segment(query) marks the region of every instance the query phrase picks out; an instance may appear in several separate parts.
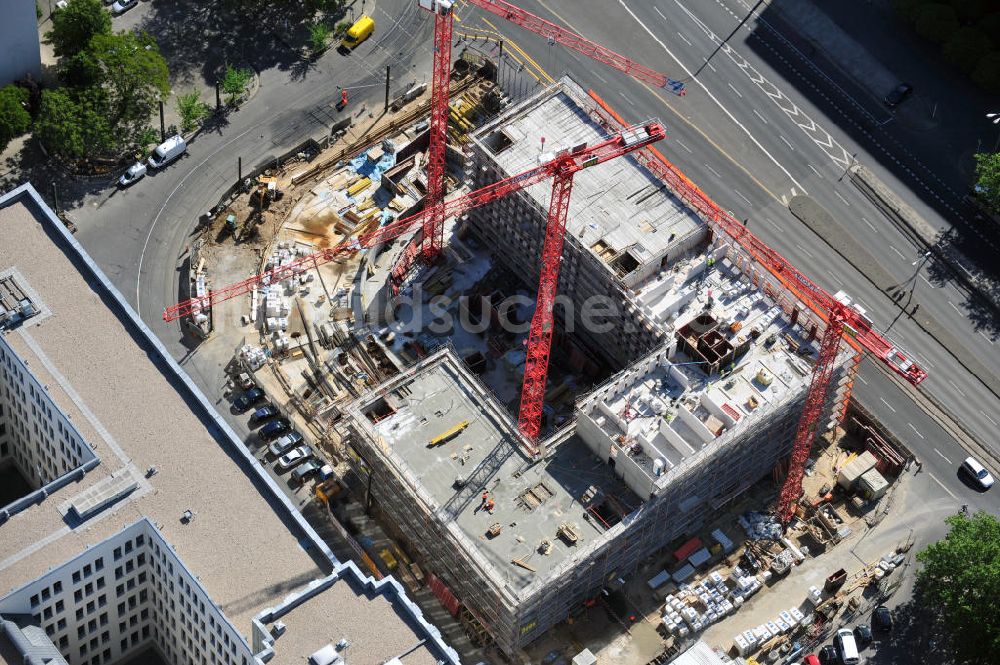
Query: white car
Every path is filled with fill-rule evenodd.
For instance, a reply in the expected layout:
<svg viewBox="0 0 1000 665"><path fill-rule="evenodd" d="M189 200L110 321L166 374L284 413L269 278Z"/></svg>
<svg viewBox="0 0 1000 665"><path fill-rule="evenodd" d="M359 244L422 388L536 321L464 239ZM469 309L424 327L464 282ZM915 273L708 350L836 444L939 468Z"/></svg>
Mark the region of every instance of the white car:
<svg viewBox="0 0 1000 665"><path fill-rule="evenodd" d="M123 187L127 187L145 176L147 172L147 168L144 162L138 161L127 169L118 180L119 185Z"/></svg>
<svg viewBox="0 0 1000 665"><path fill-rule="evenodd" d="M115 15L119 15L138 5L138 0L115 0L111 6L111 12Z"/></svg>
<svg viewBox="0 0 1000 665"><path fill-rule="evenodd" d="M989 472L979 461L972 457L968 457L961 466L961 470L968 474L983 490L988 490L993 486L994 480L992 476Z"/></svg>
<svg viewBox="0 0 1000 665"><path fill-rule="evenodd" d="M286 471L303 462L312 456L312 450L310 446L306 445L302 445L281 456L276 463L275 468L280 472Z"/></svg>

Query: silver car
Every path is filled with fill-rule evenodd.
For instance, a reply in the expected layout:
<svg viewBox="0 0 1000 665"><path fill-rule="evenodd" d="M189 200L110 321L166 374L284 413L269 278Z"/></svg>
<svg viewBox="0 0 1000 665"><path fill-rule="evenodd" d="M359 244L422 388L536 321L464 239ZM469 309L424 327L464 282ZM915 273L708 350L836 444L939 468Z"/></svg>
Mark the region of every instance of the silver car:
<svg viewBox="0 0 1000 665"><path fill-rule="evenodd" d="M961 470L968 474L983 490L988 490L993 486L994 480L992 476L989 472L979 461L972 457L968 457L961 466Z"/></svg>
<svg viewBox="0 0 1000 665"><path fill-rule="evenodd" d="M306 445L302 445L281 456L276 462L275 467L278 472L284 472L294 467L312 457L313 452L310 446Z"/></svg>
<svg viewBox="0 0 1000 665"><path fill-rule="evenodd" d="M270 444L269 451L273 456L278 456L283 454L303 442L303 436L297 432L293 431L284 435Z"/></svg>
<svg viewBox="0 0 1000 665"><path fill-rule="evenodd" d="M115 15L119 15L138 5L138 0L115 0L111 6L111 12Z"/></svg>

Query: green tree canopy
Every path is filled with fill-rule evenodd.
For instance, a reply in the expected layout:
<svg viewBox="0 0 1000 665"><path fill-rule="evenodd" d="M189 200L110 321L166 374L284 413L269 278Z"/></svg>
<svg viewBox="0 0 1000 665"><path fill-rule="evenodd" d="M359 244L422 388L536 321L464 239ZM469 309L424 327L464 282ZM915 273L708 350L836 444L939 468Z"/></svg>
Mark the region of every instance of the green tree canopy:
<svg viewBox="0 0 1000 665"><path fill-rule="evenodd" d="M992 49L992 44L988 36L976 27L967 26L960 28L954 32L944 45L943 52L945 59L950 63L968 74L973 72L979 63Z"/></svg>
<svg viewBox="0 0 1000 665"><path fill-rule="evenodd" d="M979 199L994 212L1000 214L1000 153L980 153L975 155L976 165L977 184L979 188Z"/></svg>
<svg viewBox="0 0 1000 665"><path fill-rule="evenodd" d="M6 148L11 140L27 131L31 124L31 116L25 108L29 98L29 91L11 84L0 88L0 151Z"/></svg>
<svg viewBox="0 0 1000 665"><path fill-rule="evenodd" d="M921 6L915 13L915 28L918 34L931 41L942 43L949 39L954 32L959 28L959 22L955 11L951 6L941 3L932 3Z"/></svg>
<svg viewBox="0 0 1000 665"><path fill-rule="evenodd" d="M48 149L58 155L73 158L80 158L111 153L119 147L119 141L108 119L107 100L101 88L90 88L73 93L63 89L49 90L42 92L41 107L35 125L36 135Z"/></svg>
<svg viewBox="0 0 1000 665"><path fill-rule="evenodd" d="M94 35L111 34L111 17L101 4L101 0L70 0L65 8L56 10L52 15L52 29L46 34L46 38L53 46L55 55L59 57L71 56L87 48Z"/></svg>
<svg viewBox="0 0 1000 665"><path fill-rule="evenodd" d="M93 38L87 50L99 74L100 86L105 94L110 121L123 146L134 144L149 125L151 115L156 111L158 102L165 98L169 91L169 71L154 39L147 34L137 35L126 31L116 34L98 35Z"/></svg>
<svg viewBox="0 0 1000 665"><path fill-rule="evenodd" d="M946 538L930 545L917 554L917 558L923 565L917 576L917 587L923 593L927 604L938 608L948 630L957 661L971 665L994 665L1000 661L1000 613L996 612L997 600L1000 596L1000 521L990 514L979 512L971 517L957 515L947 519L951 529Z"/></svg>
<svg viewBox="0 0 1000 665"><path fill-rule="evenodd" d="M982 58L977 65L972 75L973 80L980 86L988 91L1000 93L1000 51L993 51Z"/></svg>

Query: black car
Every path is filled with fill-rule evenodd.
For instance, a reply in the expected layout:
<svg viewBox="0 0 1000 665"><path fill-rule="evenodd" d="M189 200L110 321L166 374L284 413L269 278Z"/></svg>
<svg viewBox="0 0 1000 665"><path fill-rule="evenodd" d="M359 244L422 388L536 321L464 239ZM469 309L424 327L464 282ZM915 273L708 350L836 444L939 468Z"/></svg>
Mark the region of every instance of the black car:
<svg viewBox="0 0 1000 665"><path fill-rule="evenodd" d="M900 104L912 93L913 89L911 85L907 83L901 83L895 88L884 98L884 102L888 107L893 108Z"/></svg>
<svg viewBox="0 0 1000 665"><path fill-rule="evenodd" d="M858 648L863 649L872 643L873 637L871 628L867 625L862 624L854 627L853 632Z"/></svg>
<svg viewBox="0 0 1000 665"><path fill-rule="evenodd" d="M826 645L819 651L819 658L821 665L839 665L840 659L839 655L835 647L831 645Z"/></svg>
<svg viewBox="0 0 1000 665"><path fill-rule="evenodd" d="M251 425L260 423L275 417L279 414L278 410L272 405L268 404L255 410L250 419Z"/></svg>
<svg viewBox="0 0 1000 665"><path fill-rule="evenodd" d="M233 400L234 407L240 412L245 412L252 406L264 398L264 392L258 388L252 388Z"/></svg>
<svg viewBox="0 0 1000 665"><path fill-rule="evenodd" d="M872 628L876 631L883 633L888 633L892 631L893 621L890 610L884 606L879 606L873 611L871 622Z"/></svg>
<svg viewBox="0 0 1000 665"><path fill-rule="evenodd" d="M263 426L258 433L261 438L266 441L270 440L291 431L291 425L288 420L281 418L280 419L272 420Z"/></svg>

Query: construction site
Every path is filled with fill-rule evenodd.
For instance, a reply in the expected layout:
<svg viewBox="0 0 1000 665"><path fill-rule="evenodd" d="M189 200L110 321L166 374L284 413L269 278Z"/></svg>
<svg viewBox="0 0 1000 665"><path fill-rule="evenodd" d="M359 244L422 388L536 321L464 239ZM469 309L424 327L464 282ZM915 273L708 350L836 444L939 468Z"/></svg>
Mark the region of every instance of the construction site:
<svg viewBox="0 0 1000 665"><path fill-rule="evenodd" d="M354 542L351 547L373 574L399 573L411 589L427 586L475 645L519 663L533 647L619 594L632 600L616 617L637 614L653 633L637 664L680 649L732 613L759 588L850 534L849 523L874 511L908 459L904 449L868 435L846 442L842 430L858 360L866 350L914 385L925 375L904 353L873 331L864 311L842 293L828 294L745 230L651 146L669 133L655 120L629 125L598 96L567 77L513 99L491 79L491 64L473 57L446 62L437 48L432 90L412 89L394 111L333 136L329 145L262 171L227 198L207 221L190 263L190 298L166 312L226 358L235 383L257 387L339 474L316 484L317 496L348 486L405 555L408 566L396 566ZM720 645L742 658L810 621L787 610L786 630ZM450 41L450 14L436 11L436 37ZM809 458L815 440L824 443L823 464Z"/></svg>

